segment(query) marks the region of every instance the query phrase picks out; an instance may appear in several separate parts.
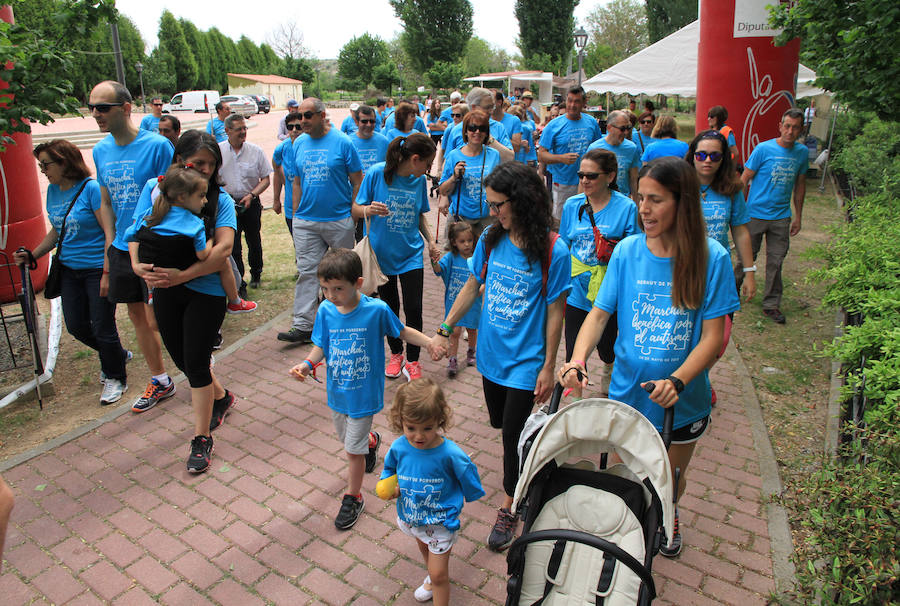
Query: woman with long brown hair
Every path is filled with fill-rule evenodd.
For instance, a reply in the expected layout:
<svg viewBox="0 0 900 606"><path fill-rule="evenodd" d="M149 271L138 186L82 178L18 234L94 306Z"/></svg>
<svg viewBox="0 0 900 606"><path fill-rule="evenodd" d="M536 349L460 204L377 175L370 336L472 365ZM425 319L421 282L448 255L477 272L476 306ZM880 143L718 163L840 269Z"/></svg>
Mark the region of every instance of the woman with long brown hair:
<svg viewBox="0 0 900 606"><path fill-rule="evenodd" d="M585 361L590 350L596 346L612 313L619 313L618 336L615 345L616 360L608 397L632 405L662 430L663 408L675 406L673 439L669 451L670 466L681 470L677 494L680 498L686 486L686 473L695 445L708 426L711 412L711 395L707 369L721 348L725 316L739 308L728 251L706 235L696 171L682 159L667 157L653 161L640 171L638 220L644 233L626 238L615 247L594 306L581 326L571 358L558 372L559 381L569 387L588 386ZM673 558L682 549L676 509L676 526L673 542L659 551ZM643 390L651 381L655 386L650 394Z"/></svg>

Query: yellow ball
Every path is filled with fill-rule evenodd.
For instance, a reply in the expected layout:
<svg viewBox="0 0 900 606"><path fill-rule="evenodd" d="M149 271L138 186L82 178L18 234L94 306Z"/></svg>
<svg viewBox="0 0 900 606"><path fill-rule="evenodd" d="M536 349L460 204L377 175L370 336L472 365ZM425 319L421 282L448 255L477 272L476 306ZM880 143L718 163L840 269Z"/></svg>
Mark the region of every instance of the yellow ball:
<svg viewBox="0 0 900 606"><path fill-rule="evenodd" d="M377 482L375 490L377 496L384 500L390 500L394 498L395 490L398 484L397 474L395 474Z"/></svg>

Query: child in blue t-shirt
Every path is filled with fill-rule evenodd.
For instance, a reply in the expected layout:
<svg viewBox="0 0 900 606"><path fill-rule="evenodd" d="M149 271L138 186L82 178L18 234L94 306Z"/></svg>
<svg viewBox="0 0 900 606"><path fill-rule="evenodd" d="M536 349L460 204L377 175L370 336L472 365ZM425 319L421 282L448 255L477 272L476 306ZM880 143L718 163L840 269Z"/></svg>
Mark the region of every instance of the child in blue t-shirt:
<svg viewBox="0 0 900 606"><path fill-rule="evenodd" d="M390 335L419 346L430 348L430 340L417 330L404 326L384 301L363 296L358 290L364 281L362 263L355 251L339 248L328 251L318 266L318 279L326 300L319 305L312 333L313 347L304 361L290 369L290 374L302 382L311 373L317 381L315 370L324 358L327 363L327 401L338 436L344 446L348 461L348 487L334 525L342 531L353 527L365 506L361 491L363 473L374 470L381 435L371 431L373 416L383 408L384 384L384 337Z"/></svg>
<svg viewBox="0 0 900 606"><path fill-rule="evenodd" d="M449 224L447 252L436 264L432 259L432 266L434 273L442 278L445 286L445 316L449 313L459 293L470 275L467 261L473 254L475 245L474 232L471 226L463 220ZM467 329L469 345L466 356L466 366L476 366L477 332L482 303L480 294L469 310L456 325L449 340L447 375L452 378L457 375L458 369L457 354L460 336L463 328Z"/></svg>
<svg viewBox="0 0 900 606"><path fill-rule="evenodd" d="M376 491L383 499L397 498L397 523L403 533L414 538L425 563L428 573L420 587L415 590L414 598L421 603L433 599L436 606L449 605L450 586L448 569L451 550L457 539L460 526L459 517L464 501L471 502L485 496L476 465L460 447L442 435L449 425L451 410L440 387L430 379L424 378L400 387L394 398L389 417L392 431L404 434L394 441L385 458L384 468Z"/></svg>
<svg viewBox="0 0 900 606"><path fill-rule="evenodd" d="M126 240L139 242L138 257L140 262L158 266L185 269L199 260L203 261L208 257L214 241L206 239L204 223L199 214L205 204L209 181L202 173L180 164L173 164L159 182L159 193L149 214L137 221L126 230Z"/></svg>

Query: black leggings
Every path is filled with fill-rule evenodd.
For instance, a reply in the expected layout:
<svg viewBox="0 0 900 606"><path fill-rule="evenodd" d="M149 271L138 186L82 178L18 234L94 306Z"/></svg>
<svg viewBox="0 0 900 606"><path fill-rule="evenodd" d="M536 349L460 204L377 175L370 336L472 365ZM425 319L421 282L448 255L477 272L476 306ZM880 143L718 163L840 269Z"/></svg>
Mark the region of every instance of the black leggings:
<svg viewBox="0 0 900 606"><path fill-rule="evenodd" d="M583 310L567 304L565 314L565 338L566 360L570 361L578 333L589 312ZM597 351L601 360L607 364L611 364L615 361L614 346L618 334L616 313L612 313L597 345Z"/></svg>
<svg viewBox="0 0 900 606"><path fill-rule="evenodd" d="M534 403L534 394L532 390L525 390L507 387L495 383L483 377L483 388L485 401L488 409L491 427L502 429L503 457L503 487L507 496L513 496L519 475L519 464L517 448L520 435L527 419L531 413Z"/></svg>
<svg viewBox="0 0 900 606"><path fill-rule="evenodd" d="M416 269L401 274L388 276L388 282L378 288L379 296L390 308L393 312L399 316L400 298L398 291L398 277L402 295L405 322L405 326L421 331L423 326L422 313L422 301L424 274L424 269ZM392 354L398 354L403 352L403 343L401 339L388 336L387 340ZM407 344L407 360L413 362L418 361L421 347Z"/></svg>
<svg viewBox="0 0 900 606"><path fill-rule="evenodd" d="M162 341L177 367L186 375L192 388L206 387L212 383L212 377L210 371L210 359L215 339L224 319L226 308L226 297L209 295L192 290L183 285L166 288L154 288L153 293L153 308Z"/></svg>

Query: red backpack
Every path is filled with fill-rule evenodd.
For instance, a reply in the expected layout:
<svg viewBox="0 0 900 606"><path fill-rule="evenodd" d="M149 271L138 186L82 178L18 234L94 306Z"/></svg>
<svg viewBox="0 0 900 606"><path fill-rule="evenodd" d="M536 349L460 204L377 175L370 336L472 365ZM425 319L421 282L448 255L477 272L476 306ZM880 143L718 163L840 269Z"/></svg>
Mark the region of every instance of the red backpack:
<svg viewBox="0 0 900 606"><path fill-rule="evenodd" d="M543 260L541 264L542 272L542 284L541 293L542 297L546 297L549 269L552 259L553 251L556 242L560 235L557 232L551 231L549 237L549 248L547 258ZM480 274L480 278L483 284L485 282L488 267L488 263L492 249L486 245L485 257Z"/></svg>

